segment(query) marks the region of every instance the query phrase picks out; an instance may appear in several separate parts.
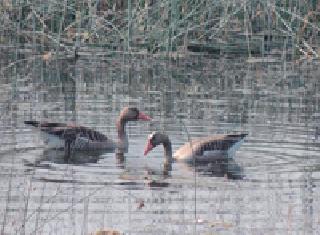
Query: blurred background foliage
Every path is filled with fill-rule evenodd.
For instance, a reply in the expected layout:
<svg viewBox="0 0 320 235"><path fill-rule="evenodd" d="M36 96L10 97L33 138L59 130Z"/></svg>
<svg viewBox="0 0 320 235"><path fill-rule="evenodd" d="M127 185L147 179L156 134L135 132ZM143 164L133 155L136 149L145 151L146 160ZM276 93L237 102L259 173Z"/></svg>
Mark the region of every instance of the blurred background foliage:
<svg viewBox="0 0 320 235"><path fill-rule="evenodd" d="M5 45L29 45L39 51L65 51L72 54L76 48L84 47L103 47L112 51L122 51L170 55L175 55L175 52L205 52L218 55L222 53L250 56L263 56L281 50L289 51L288 56L293 59L301 56L317 58L319 53L320 2L316 0L288 0L284 1L266 0L228 0L224 1L184 0L165 0L161 1L149 0L10 0L1 0L0 5L0 44Z"/></svg>

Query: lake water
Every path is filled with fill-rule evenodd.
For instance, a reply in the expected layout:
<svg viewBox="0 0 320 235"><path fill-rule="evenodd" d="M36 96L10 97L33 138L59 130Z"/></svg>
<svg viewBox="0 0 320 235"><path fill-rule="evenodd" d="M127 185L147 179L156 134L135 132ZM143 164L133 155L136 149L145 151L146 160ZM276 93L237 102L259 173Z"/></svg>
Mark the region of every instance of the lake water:
<svg viewBox="0 0 320 235"><path fill-rule="evenodd" d="M25 61L23 55L2 59L1 65L15 62L2 70L1 82L0 159L1 185L0 196L1 200L0 213L1 234L89 234L100 229L111 228L127 234L316 234L320 229L320 139L315 140L315 128L320 125L320 98L319 61L284 61L280 58L262 63L249 61L244 58L215 58L194 53L184 56L178 54L169 59L138 55L93 55L80 57L76 60L55 57L47 62L37 57ZM116 140L115 120L121 109L128 105L137 107L152 117L154 121L130 123L127 127L130 145L124 161L112 153L95 154L76 153L70 162L65 162L60 152L46 150L39 131L24 125L22 121L33 119L45 121L70 122L92 127ZM142 154L148 136L153 130L162 130L170 136L174 150L190 139L221 133L249 133L244 143L231 159L194 167L184 163L174 162L171 169L163 169L163 149L159 146L146 157Z"/></svg>

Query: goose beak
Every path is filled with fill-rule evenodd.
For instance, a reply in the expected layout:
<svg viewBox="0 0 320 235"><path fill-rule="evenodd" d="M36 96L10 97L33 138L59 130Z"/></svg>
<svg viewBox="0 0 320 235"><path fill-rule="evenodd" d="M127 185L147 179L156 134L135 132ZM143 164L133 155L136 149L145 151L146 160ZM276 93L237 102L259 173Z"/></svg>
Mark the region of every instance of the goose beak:
<svg viewBox="0 0 320 235"><path fill-rule="evenodd" d="M150 117L142 112L139 112L138 118L139 120L150 121L152 120L151 117Z"/></svg>
<svg viewBox="0 0 320 235"><path fill-rule="evenodd" d="M144 150L144 156L146 156L150 150L151 151L153 149L153 145L152 145L150 140L148 140L147 144Z"/></svg>

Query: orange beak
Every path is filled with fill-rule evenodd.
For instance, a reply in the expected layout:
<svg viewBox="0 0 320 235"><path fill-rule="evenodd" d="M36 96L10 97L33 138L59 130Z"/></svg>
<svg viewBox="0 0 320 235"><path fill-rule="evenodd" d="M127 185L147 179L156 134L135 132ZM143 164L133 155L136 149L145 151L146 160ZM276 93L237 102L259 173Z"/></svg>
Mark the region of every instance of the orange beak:
<svg viewBox="0 0 320 235"><path fill-rule="evenodd" d="M151 151L153 149L153 145L152 145L150 140L148 140L147 144L144 150L144 156L146 156L150 150Z"/></svg>
<svg viewBox="0 0 320 235"><path fill-rule="evenodd" d="M142 112L139 112L138 118L139 120L150 121L152 120L151 117L150 117Z"/></svg>

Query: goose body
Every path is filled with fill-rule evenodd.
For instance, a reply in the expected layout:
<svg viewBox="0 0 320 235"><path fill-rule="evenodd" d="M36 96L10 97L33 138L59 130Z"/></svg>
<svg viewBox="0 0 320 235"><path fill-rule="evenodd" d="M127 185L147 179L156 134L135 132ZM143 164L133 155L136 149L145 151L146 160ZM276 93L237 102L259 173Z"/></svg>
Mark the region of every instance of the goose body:
<svg viewBox="0 0 320 235"><path fill-rule="evenodd" d="M43 122L41 123L37 121L26 121L23 123L36 127L40 128L42 138L49 148L54 148L59 149L64 148L65 141L70 139L70 140L74 141L73 146L77 150L94 148L99 149L106 149L110 148L111 149L116 147L115 142L107 137L107 136L99 132L87 127L81 126L76 126L70 125L63 123Z"/></svg>
<svg viewBox="0 0 320 235"><path fill-rule="evenodd" d="M197 139L186 143L182 146L174 153L173 158L177 160L186 160L184 161L192 160L194 155L197 160L206 160L207 158L211 158L215 156L227 155L231 155L231 153L235 152L240 146L246 134L239 134L235 135L216 135Z"/></svg>
<svg viewBox="0 0 320 235"><path fill-rule="evenodd" d="M49 122L30 121L26 121L23 123L39 128L45 143L47 144L49 148L64 149L69 155L71 150L83 151L102 150L109 151L113 151L116 149L121 149L121 151L126 152L128 149L128 138L125 131L125 126L128 121L145 120L151 120L151 118L137 109L135 108L130 108L126 107L128 108L124 108L120 114L116 124L118 135L118 140L114 141L105 135L100 132L88 127L82 126L71 125L63 123Z"/></svg>
<svg viewBox="0 0 320 235"><path fill-rule="evenodd" d="M155 147L160 144L162 144L164 148L165 152L165 157L167 161L175 160L182 161L191 161L195 160L200 161L207 161L214 160L218 156L230 156L232 152L236 151L240 146L244 139L247 134L240 134L218 135L210 136L202 138L197 139L186 143L182 146L172 155L171 142L168 136L162 133L158 132L154 132L149 136L145 150L143 155L145 155Z"/></svg>

